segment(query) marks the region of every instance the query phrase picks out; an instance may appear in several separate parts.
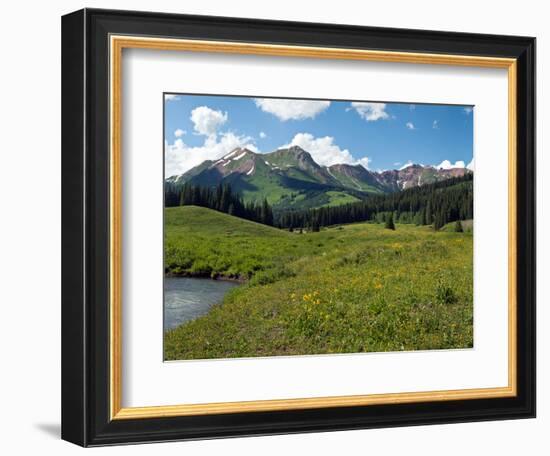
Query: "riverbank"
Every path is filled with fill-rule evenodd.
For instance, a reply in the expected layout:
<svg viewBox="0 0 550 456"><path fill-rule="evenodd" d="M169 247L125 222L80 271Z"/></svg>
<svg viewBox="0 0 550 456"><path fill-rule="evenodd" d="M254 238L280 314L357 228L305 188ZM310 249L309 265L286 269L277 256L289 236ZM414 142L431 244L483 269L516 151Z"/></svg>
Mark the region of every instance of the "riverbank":
<svg viewBox="0 0 550 456"><path fill-rule="evenodd" d="M176 273L172 271L166 270L165 273L165 278L189 278L209 280L222 281L235 283L239 284L243 284L248 282L248 278L236 276L229 276L221 274L214 274L214 275L206 273L193 273L186 271Z"/></svg>

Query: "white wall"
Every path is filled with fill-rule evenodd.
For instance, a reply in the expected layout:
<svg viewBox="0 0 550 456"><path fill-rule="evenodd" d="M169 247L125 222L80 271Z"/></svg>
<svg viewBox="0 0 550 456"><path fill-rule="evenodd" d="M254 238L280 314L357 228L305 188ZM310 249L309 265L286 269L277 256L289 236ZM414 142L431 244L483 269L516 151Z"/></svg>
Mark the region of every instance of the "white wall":
<svg viewBox="0 0 550 456"><path fill-rule="evenodd" d="M2 68L0 72L0 233L0 330L2 362L0 380L0 446L4 454L30 454L34 451L55 454L73 454L80 449L59 440L60 376L60 23L60 15L84 6L277 19L504 34L532 35L538 37L538 81L549 80L548 59L550 36L544 2L527 0L521 2L465 0L458 2L397 0L385 2L363 2L348 0L333 2L282 0L268 2L237 0L204 0L200 2L127 0L32 2L21 0L4 4L0 20ZM345 453L448 455L483 454L547 454L550 447L547 433L550 428L549 360L550 333L541 331L550 314L545 305L550 298L548 282L549 241L539 235L538 376L538 418L534 420L511 421L255 438L135 446L94 450L94 454L118 453L123 454L176 454L184 451L188 454L324 454ZM542 121L550 118L550 100L543 84L538 84L538 180L539 234L549 231L548 210L542 206L549 196L549 181L544 182L542 172L550 163L544 153Z"/></svg>

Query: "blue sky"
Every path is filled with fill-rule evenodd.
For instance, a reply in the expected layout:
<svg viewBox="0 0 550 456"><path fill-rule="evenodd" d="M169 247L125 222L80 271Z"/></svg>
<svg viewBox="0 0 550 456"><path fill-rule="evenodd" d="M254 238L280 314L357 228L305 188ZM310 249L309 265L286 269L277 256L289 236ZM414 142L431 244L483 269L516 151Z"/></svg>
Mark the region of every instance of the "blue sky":
<svg viewBox="0 0 550 456"><path fill-rule="evenodd" d="M399 169L409 163L448 167L473 167L473 108L468 106L398 103L276 99L243 97L165 94L165 160L166 176L182 173L208 159L216 160L236 147L247 147L256 152L266 153L295 143L307 150L320 165L328 166L337 163L361 164L371 170Z"/></svg>

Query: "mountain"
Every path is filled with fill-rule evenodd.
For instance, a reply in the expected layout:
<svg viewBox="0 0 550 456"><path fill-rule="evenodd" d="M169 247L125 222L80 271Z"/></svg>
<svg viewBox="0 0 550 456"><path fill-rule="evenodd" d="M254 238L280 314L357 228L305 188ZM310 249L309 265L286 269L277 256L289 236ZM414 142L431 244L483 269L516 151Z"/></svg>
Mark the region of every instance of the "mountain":
<svg viewBox="0 0 550 456"><path fill-rule="evenodd" d="M337 164L327 168L328 172L341 186L368 193L386 193L388 190L386 185L382 182L377 174L366 169L361 165Z"/></svg>
<svg viewBox="0 0 550 456"><path fill-rule="evenodd" d="M431 166L425 166L417 164L412 164L398 170L390 170L384 171L378 174L379 180L388 191L399 191L413 187L438 182L450 178L463 176L470 171L465 168L437 169Z"/></svg>
<svg viewBox="0 0 550 456"><path fill-rule="evenodd" d="M277 209L295 208L300 209L342 204L361 200L370 194L384 194L464 175L469 171L463 168L442 169L414 164L398 170L391 170L380 172L372 172L360 165L338 164L327 167L318 165L309 153L298 146L293 146L264 154L256 153L245 148L235 149L218 160L208 160L180 175L167 178L166 182L178 187L187 183L200 186L215 186L221 183L229 183L235 191L241 193L245 200L261 200L265 198Z"/></svg>

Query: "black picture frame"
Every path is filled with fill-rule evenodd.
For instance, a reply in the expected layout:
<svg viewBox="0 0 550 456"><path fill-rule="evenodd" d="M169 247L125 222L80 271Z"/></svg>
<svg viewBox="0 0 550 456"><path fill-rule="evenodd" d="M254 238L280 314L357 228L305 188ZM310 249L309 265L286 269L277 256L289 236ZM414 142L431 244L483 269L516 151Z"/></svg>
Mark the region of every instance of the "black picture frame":
<svg viewBox="0 0 550 456"><path fill-rule="evenodd" d="M535 417L535 102L535 38L488 35L215 17L89 9L85 9L63 16L62 24L62 438L84 447L128 443L341 430ZM109 284L109 38L112 34L149 36L359 49L517 58L517 215L518 219L517 246L517 392L516 397L426 402L194 416L117 420L110 420Z"/></svg>

